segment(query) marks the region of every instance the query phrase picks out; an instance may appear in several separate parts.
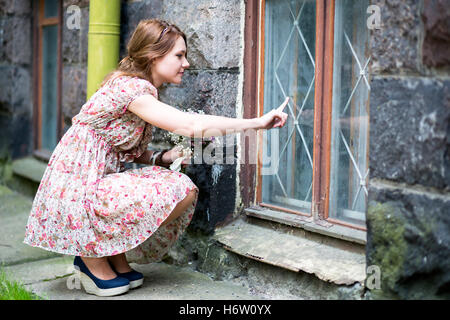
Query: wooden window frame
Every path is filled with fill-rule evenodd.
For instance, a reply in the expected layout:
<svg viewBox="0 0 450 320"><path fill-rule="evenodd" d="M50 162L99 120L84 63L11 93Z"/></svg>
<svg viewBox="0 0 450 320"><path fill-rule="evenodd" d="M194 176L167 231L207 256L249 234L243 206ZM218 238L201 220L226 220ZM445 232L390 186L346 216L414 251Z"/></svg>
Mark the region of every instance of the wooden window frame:
<svg viewBox="0 0 450 320"><path fill-rule="evenodd" d="M262 177L261 173L262 145L263 141L262 130L258 133L258 160L257 165L245 163L241 165L240 177L242 184L241 195L245 207L251 207L254 202L259 206L303 216L312 217L315 222L320 225L334 224L363 231L367 230L366 226L357 225L329 217L330 172L331 130L333 75L334 29L335 0L316 0L315 86L314 99L314 137L313 160L312 205L311 213L307 213L269 204L262 202ZM264 97L264 44L265 0L248 0L246 4L245 20L244 73L243 97L244 113L244 118L258 117L263 115ZM241 144L245 145L245 140L241 138ZM318 112L317 104L322 106Z"/></svg>
<svg viewBox="0 0 450 320"><path fill-rule="evenodd" d="M43 60L42 53L43 31L43 26L58 25L57 64L57 141L62 137L63 120L62 111L62 49L63 5L61 0L58 1L58 12L56 17L45 18L44 11L45 0L33 0L33 52L35 52L33 59L33 93L34 97L33 110L34 117L33 122L33 128L34 137L33 141L34 147L34 155L45 160L49 159L51 150L43 150L42 147L41 127L42 123L42 84Z"/></svg>

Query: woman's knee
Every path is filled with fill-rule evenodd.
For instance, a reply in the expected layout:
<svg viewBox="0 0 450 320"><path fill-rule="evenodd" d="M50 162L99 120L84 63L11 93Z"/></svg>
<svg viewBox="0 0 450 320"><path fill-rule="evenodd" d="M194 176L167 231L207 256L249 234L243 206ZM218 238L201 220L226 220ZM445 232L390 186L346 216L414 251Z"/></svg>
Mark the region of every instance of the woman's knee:
<svg viewBox="0 0 450 320"><path fill-rule="evenodd" d="M179 202L166 219L163 223L162 226L163 226L168 223L179 217L183 212L185 212L188 207L192 205L196 198L196 190L191 190L183 200Z"/></svg>
<svg viewBox="0 0 450 320"><path fill-rule="evenodd" d="M197 191L194 189L192 189L188 194L185 199L189 199L189 202L194 202L197 195Z"/></svg>
<svg viewBox="0 0 450 320"><path fill-rule="evenodd" d="M184 210L194 202L196 198L196 190L191 190L182 201L179 202L173 211Z"/></svg>

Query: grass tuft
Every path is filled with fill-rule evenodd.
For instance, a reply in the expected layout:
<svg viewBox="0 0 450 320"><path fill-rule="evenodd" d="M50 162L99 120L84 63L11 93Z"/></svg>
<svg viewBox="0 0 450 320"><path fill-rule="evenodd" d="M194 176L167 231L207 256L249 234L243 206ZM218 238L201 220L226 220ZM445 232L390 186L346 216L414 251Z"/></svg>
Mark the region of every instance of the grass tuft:
<svg viewBox="0 0 450 320"><path fill-rule="evenodd" d="M0 300L43 300L43 298L27 290L24 285L16 281L9 280L7 275L5 271L0 266Z"/></svg>

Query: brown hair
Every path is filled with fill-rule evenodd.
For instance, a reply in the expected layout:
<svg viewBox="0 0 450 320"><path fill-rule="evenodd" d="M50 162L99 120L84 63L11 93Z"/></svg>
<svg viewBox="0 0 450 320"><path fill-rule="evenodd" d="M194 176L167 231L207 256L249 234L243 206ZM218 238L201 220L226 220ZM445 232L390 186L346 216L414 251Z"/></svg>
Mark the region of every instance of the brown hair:
<svg viewBox="0 0 450 320"><path fill-rule="evenodd" d="M149 19L145 20L141 20L134 31L128 43L127 47L128 55L119 62L118 68L107 75L100 86L101 87L108 81L124 75L138 77L153 82L151 74L151 67L153 60L166 55L174 46L177 39L181 36L187 45L186 36L177 26L160 19Z"/></svg>

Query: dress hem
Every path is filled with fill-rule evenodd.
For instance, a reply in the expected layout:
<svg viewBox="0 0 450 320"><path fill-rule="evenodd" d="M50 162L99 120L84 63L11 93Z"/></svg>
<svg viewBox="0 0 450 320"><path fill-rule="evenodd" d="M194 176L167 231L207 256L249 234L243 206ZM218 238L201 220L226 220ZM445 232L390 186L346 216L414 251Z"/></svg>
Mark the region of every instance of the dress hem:
<svg viewBox="0 0 450 320"><path fill-rule="evenodd" d="M60 249L55 249L47 247L42 246L37 244L33 244L27 241L28 239L26 236L23 243L32 247L39 248L48 251L64 255L73 256L77 256L91 258L96 258L107 257L116 255L128 252L136 248L141 245L146 241L160 228L163 223L170 215L170 214L179 203L184 200L191 191L195 190L197 194L196 195L195 200L192 206L194 212L198 198L199 191L198 187L194 186L187 192L183 198L178 201L172 203L169 210L169 214L163 219L161 221L150 235L146 236L144 240L140 241L138 236L136 240L140 242L125 250L119 250L113 254L107 253L99 255L82 255L78 252L74 254L73 252L67 253L69 252L64 252ZM171 222L172 223L181 218L183 214L176 219ZM157 261L159 261L165 256L163 256ZM178 240L178 236L175 240L176 241ZM190 220L188 224L186 227L190 224ZM190 209L189 207L185 212Z"/></svg>

